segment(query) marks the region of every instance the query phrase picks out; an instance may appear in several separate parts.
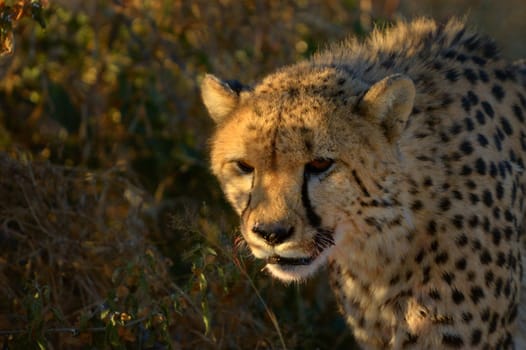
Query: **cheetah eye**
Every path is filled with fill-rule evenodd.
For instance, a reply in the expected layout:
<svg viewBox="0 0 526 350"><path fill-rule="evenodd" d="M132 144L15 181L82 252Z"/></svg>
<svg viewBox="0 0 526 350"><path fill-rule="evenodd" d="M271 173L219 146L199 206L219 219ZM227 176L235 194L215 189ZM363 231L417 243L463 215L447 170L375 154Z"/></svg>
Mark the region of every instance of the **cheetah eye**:
<svg viewBox="0 0 526 350"><path fill-rule="evenodd" d="M254 167L242 160L239 160L235 162L235 163L239 171L243 173L244 174L250 174L254 171Z"/></svg>
<svg viewBox="0 0 526 350"><path fill-rule="evenodd" d="M305 165L305 173L315 175L323 173L327 171L334 164L334 160L333 159L325 158L318 158L313 160Z"/></svg>

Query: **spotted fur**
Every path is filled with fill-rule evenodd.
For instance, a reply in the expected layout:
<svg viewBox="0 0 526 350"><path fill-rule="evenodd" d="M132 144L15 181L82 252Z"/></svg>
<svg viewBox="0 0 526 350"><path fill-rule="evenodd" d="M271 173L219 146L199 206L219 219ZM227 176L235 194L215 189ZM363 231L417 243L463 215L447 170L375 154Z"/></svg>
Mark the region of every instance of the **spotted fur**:
<svg viewBox="0 0 526 350"><path fill-rule="evenodd" d="M344 316L364 349L452 349L465 348L498 349L526 348L522 335L526 333L521 277L526 176L523 156L526 150L526 66L523 61L511 64L501 58L495 43L468 30L462 22L453 20L444 25L423 19L397 25L385 31L376 31L363 43L353 39L332 47L309 60L281 69L250 88L208 76L202 82L203 99L217 126L211 149L212 169L220 181L227 197L241 217L241 233L256 257L266 260L269 273L285 281L301 280L328 264L332 286Z"/></svg>

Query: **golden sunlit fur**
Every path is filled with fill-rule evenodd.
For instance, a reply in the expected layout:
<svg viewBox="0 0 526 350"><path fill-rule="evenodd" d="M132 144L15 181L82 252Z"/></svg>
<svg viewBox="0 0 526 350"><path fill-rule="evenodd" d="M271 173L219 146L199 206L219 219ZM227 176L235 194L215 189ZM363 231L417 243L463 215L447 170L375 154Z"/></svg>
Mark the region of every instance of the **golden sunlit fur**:
<svg viewBox="0 0 526 350"><path fill-rule="evenodd" d="M318 54L310 60L286 67L266 77L252 88L206 75L202 83L202 97L218 128L211 142L211 166L227 197L241 219L241 233L254 255L266 262L269 273L284 281L301 281L325 265L329 267L332 286L346 320L352 328L356 339L366 349L400 349L509 348L522 346L525 329L517 330L517 318L524 328L524 301L519 308L522 266L521 251L526 183L523 155L526 147L524 64L512 65L500 58L494 43L467 30L462 22L452 20L444 26L422 19L374 32L364 44L352 39Z"/></svg>

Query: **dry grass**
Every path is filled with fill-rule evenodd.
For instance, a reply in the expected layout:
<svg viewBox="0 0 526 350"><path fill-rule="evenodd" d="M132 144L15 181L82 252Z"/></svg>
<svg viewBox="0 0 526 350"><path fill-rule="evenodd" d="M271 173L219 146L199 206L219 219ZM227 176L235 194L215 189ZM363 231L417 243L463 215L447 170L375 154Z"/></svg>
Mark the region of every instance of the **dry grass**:
<svg viewBox="0 0 526 350"><path fill-rule="evenodd" d="M132 184L120 176L115 169L97 173L39 162L33 162L18 154L14 157L0 153L0 239L2 243L0 262L0 317L0 330L27 330L36 341L46 342L44 338L58 328L71 327L81 330L86 328L101 326L110 321L104 319L104 311L117 312L119 306L124 307L131 295L138 300L132 311L125 309L121 311L146 319L154 316L155 312L144 308L152 308L158 301L156 297L169 296L174 290L170 288L169 263L158 254L155 247L145 240L146 226L139 213L147 201L146 196ZM150 294L139 300L140 293ZM140 287L141 283L146 284L147 288Z"/></svg>

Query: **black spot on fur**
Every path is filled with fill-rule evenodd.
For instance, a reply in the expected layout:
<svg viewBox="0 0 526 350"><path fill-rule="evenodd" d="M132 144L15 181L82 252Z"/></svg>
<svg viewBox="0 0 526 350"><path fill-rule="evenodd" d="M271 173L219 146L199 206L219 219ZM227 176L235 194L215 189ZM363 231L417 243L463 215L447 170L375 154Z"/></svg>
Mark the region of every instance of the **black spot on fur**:
<svg viewBox="0 0 526 350"><path fill-rule="evenodd" d="M400 280L400 276L399 275L395 275L394 277L390 279L389 284L389 285L393 286L397 284Z"/></svg>
<svg viewBox="0 0 526 350"><path fill-rule="evenodd" d="M438 61L434 61L432 65L435 70L441 70L443 68L443 64L442 63Z"/></svg>
<svg viewBox="0 0 526 350"><path fill-rule="evenodd" d="M507 260L506 255L502 252L498 252L497 254L496 265L500 267L502 267L506 264ZM500 235L500 232L499 233Z"/></svg>
<svg viewBox="0 0 526 350"><path fill-rule="evenodd" d="M474 151L473 147L469 141L463 141L460 145L460 149L465 155L469 155Z"/></svg>
<svg viewBox="0 0 526 350"><path fill-rule="evenodd" d="M420 264L423 260L426 254L424 250L422 249L417 255L414 260L415 260L416 263Z"/></svg>
<svg viewBox="0 0 526 350"><path fill-rule="evenodd" d="M462 229L463 227L463 223L464 217L462 215L458 215L458 214L454 216L452 220L451 220L453 225L458 229Z"/></svg>
<svg viewBox="0 0 526 350"><path fill-rule="evenodd" d="M471 189L469 190L473 190L478 187L477 186L477 185L474 180L468 179L465 184L467 188Z"/></svg>
<svg viewBox="0 0 526 350"><path fill-rule="evenodd" d="M494 178L498 175L498 171L497 167L494 162L491 162L490 165L490 176Z"/></svg>
<svg viewBox="0 0 526 350"><path fill-rule="evenodd" d="M512 135L513 131L512 127L508 120L504 117L501 117L501 124L504 131L508 136Z"/></svg>
<svg viewBox="0 0 526 350"><path fill-rule="evenodd" d="M510 211L509 209L506 209L504 213L504 218L505 216L506 221L511 222L515 221L514 220L514 216Z"/></svg>
<svg viewBox="0 0 526 350"><path fill-rule="evenodd" d="M431 177L427 176L426 177L424 180L423 184L425 187L429 187L433 185L433 181L432 181ZM525 137L526 139L526 136Z"/></svg>
<svg viewBox="0 0 526 350"><path fill-rule="evenodd" d="M494 116L494 111L490 104L486 101L484 101L481 103L485 113L491 118L495 117Z"/></svg>
<svg viewBox="0 0 526 350"><path fill-rule="evenodd" d="M495 76L496 78L501 81L506 81L508 79L508 75L504 70L500 69L496 69L494 70Z"/></svg>
<svg viewBox="0 0 526 350"><path fill-rule="evenodd" d="M522 123L524 123L525 119L521 108L517 105L516 104L512 106L513 112L516 118Z"/></svg>
<svg viewBox="0 0 526 350"><path fill-rule="evenodd" d="M449 256L447 252L442 252L436 256L435 259L435 263L439 265L443 264L447 262L449 258Z"/></svg>
<svg viewBox="0 0 526 350"><path fill-rule="evenodd" d="M411 206L411 209L415 211L418 211L422 209L423 208L423 204L422 201L418 200L415 200Z"/></svg>
<svg viewBox="0 0 526 350"><path fill-rule="evenodd" d="M406 338L403 342L402 346L409 346L417 343L419 336L415 334L410 333L406 333Z"/></svg>
<svg viewBox="0 0 526 350"><path fill-rule="evenodd" d="M478 134L477 139L479 143L482 147L486 147L488 144L489 143L487 139L484 135L480 134Z"/></svg>
<svg viewBox="0 0 526 350"><path fill-rule="evenodd" d="M472 105L474 105L478 104L479 100L477 96L474 92L470 90L467 95L468 98Z"/></svg>
<svg viewBox="0 0 526 350"><path fill-rule="evenodd" d="M462 97L461 99L461 103L462 107L465 111L469 113L471 110L471 104L467 97Z"/></svg>
<svg viewBox="0 0 526 350"><path fill-rule="evenodd" d="M457 70L453 68L452 68L446 71L446 77L449 81L454 82L458 80L459 76L459 74Z"/></svg>
<svg viewBox="0 0 526 350"><path fill-rule="evenodd" d="M491 317L490 323L488 329L489 334L490 334L494 333L497 327L498 317L499 319L499 314L495 312Z"/></svg>
<svg viewBox="0 0 526 350"><path fill-rule="evenodd" d="M459 258L455 263L455 267L459 270L465 270L467 266L467 262L465 258Z"/></svg>
<svg viewBox="0 0 526 350"><path fill-rule="evenodd" d="M422 284L427 284L430 280L430 266L425 266L423 269L423 275Z"/></svg>
<svg viewBox="0 0 526 350"><path fill-rule="evenodd" d="M463 312L461 316L464 323L469 324L473 319L473 315L469 312Z"/></svg>
<svg viewBox="0 0 526 350"><path fill-rule="evenodd" d="M493 215L495 219L499 220L500 218L500 208L498 207L494 207L493 210Z"/></svg>
<svg viewBox="0 0 526 350"><path fill-rule="evenodd" d="M477 170L478 174L483 175L487 174L486 173L486 164L482 158L478 158L475 163L475 167Z"/></svg>
<svg viewBox="0 0 526 350"><path fill-rule="evenodd" d="M489 190L485 190L483 193L483 196L482 196L484 204L488 207L491 207L493 204L493 198L491 193Z"/></svg>
<svg viewBox="0 0 526 350"><path fill-rule="evenodd" d="M454 190L451 192L453 196L456 200L462 200L463 198L463 196L461 192L457 190Z"/></svg>
<svg viewBox="0 0 526 350"><path fill-rule="evenodd" d="M479 219L477 215L472 215L469 220L468 223L471 228L473 228L477 227L479 223Z"/></svg>
<svg viewBox="0 0 526 350"><path fill-rule="evenodd" d="M475 115L477 120L480 125L484 125L485 123L485 117L483 113L481 112L483 111L477 110L476 115Z"/></svg>
<svg viewBox="0 0 526 350"><path fill-rule="evenodd" d="M509 241L515 234L516 233L511 227L507 226L504 229L504 236L505 236L507 241ZM522 231L518 232L521 233L522 233Z"/></svg>
<svg viewBox="0 0 526 350"><path fill-rule="evenodd" d="M456 51L450 49L445 51L442 54L442 56L448 59L451 59L455 57L456 55Z"/></svg>
<svg viewBox="0 0 526 350"><path fill-rule="evenodd" d="M491 255L487 249L484 249L481 254L480 256L480 260L481 264L485 265L489 264L492 260L492 259Z"/></svg>
<svg viewBox="0 0 526 350"><path fill-rule="evenodd" d="M453 289L452 294L452 299L455 304L460 304L464 301L465 297L463 293L456 289Z"/></svg>
<svg viewBox="0 0 526 350"><path fill-rule="evenodd" d="M456 58L456 60L462 63L463 63L469 58L466 55L462 54L458 54Z"/></svg>
<svg viewBox="0 0 526 350"><path fill-rule="evenodd" d="M476 35L471 35L470 37L466 39L463 43L464 47L469 51L473 51L480 47L480 40L478 36Z"/></svg>
<svg viewBox="0 0 526 350"><path fill-rule="evenodd" d="M429 293L429 297L434 300L440 300L441 298L441 296L438 290L436 289L431 289Z"/></svg>
<svg viewBox="0 0 526 350"><path fill-rule="evenodd" d="M454 123L450 128L450 133L453 135L457 135L462 132L462 125L458 123Z"/></svg>
<svg viewBox="0 0 526 350"><path fill-rule="evenodd" d="M481 80L482 81L486 83L489 82L489 75L483 70L479 70L479 76Z"/></svg>
<svg viewBox="0 0 526 350"><path fill-rule="evenodd" d="M494 275L493 271L489 270L485 273L485 281L486 287L488 287L489 288L492 284L494 280Z"/></svg>
<svg viewBox="0 0 526 350"><path fill-rule="evenodd" d="M453 273L445 271L442 275L442 279L449 285L451 285L454 279L455 279L455 275Z"/></svg>
<svg viewBox="0 0 526 350"><path fill-rule="evenodd" d="M474 63L480 66L484 66L485 65L487 61L485 59L478 56L474 56L471 58Z"/></svg>
<svg viewBox="0 0 526 350"><path fill-rule="evenodd" d="M489 320L490 316L490 312L489 307L485 307L487 308L483 309L481 313L480 312L481 319L483 322L487 322Z"/></svg>
<svg viewBox="0 0 526 350"><path fill-rule="evenodd" d="M451 201L446 197L445 197L440 200L439 207L443 212L448 211L451 207Z"/></svg>
<svg viewBox="0 0 526 350"><path fill-rule="evenodd" d="M476 346L480 344L482 337L482 333L480 329L474 329L471 335L470 345L472 346Z"/></svg>
<svg viewBox="0 0 526 350"><path fill-rule="evenodd" d="M479 300L485 297L484 291L480 286L476 286L476 285L472 287L471 286L470 297L474 304L478 304Z"/></svg>
<svg viewBox="0 0 526 350"><path fill-rule="evenodd" d="M461 233L455 240L457 246L462 247L467 245L468 244L468 240L467 236L463 233Z"/></svg>
<svg viewBox="0 0 526 350"><path fill-rule="evenodd" d="M500 243L501 239L501 232L498 228L494 228L492 231L492 237L493 245L494 243L497 247ZM501 259L501 262L503 262L506 260L502 261ZM499 261L499 259L496 260ZM498 265L498 262L497 263Z"/></svg>
<svg viewBox="0 0 526 350"><path fill-rule="evenodd" d="M442 344L445 346L449 348L461 348L464 346L464 342L461 336L456 334L454 334L444 333L442 339Z"/></svg>
<svg viewBox="0 0 526 350"><path fill-rule="evenodd" d="M471 118L467 117L464 120L465 126L467 131L473 131L475 127L475 125Z"/></svg>
<svg viewBox="0 0 526 350"><path fill-rule="evenodd" d="M499 52L497 47L495 43L491 41L487 41L482 47L483 54L485 58L490 59L496 58L498 56Z"/></svg>
<svg viewBox="0 0 526 350"><path fill-rule="evenodd" d="M472 84L474 84L476 83L478 79L478 75L475 72L475 71L469 68L465 68L467 69L464 69L464 75L468 81Z"/></svg>
<svg viewBox="0 0 526 350"><path fill-rule="evenodd" d="M392 68L394 66L395 62L393 55L390 55L392 56L388 58L382 62L381 63L380 65L385 68L388 69Z"/></svg>

